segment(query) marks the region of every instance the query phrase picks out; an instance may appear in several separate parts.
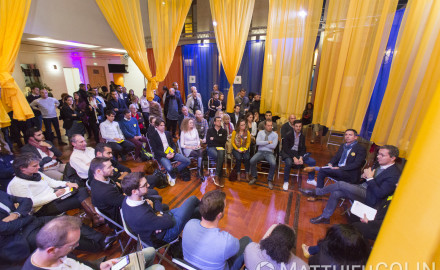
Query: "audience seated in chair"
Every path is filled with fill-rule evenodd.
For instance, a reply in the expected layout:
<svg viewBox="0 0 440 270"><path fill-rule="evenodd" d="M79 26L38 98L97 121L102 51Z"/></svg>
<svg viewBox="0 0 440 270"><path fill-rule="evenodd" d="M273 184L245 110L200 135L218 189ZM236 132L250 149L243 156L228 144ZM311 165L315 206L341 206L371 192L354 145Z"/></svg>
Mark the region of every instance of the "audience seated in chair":
<svg viewBox="0 0 440 270"><path fill-rule="evenodd" d="M258 266L263 263L267 263L266 266L272 265L273 269L308 269L308 265L298 257L291 252L295 246L296 240L296 236L293 228L283 224L273 224L268 230L263 237L259 244L254 242L248 245L245 250L244 255L245 264L248 269L258 269Z"/></svg>
<svg viewBox="0 0 440 270"><path fill-rule="evenodd" d="M357 131L353 129L347 129L344 134L345 143L341 144L335 156L331 159L326 168L320 168L315 166L315 170L319 170L317 178L317 182L316 186L318 190L324 188L324 181L326 177L330 177L338 181L342 181L354 184L360 183L359 182L362 167L365 161L366 155L366 151L364 147L358 143L357 139L358 137ZM310 166L309 170L313 170L314 168ZM315 183L309 183L313 185Z"/></svg>
<svg viewBox="0 0 440 270"><path fill-rule="evenodd" d="M190 165L190 160L181 154L177 153L177 149L171 135L169 131L165 131L165 125L164 120L159 118L155 120L156 131L152 133L150 140L150 145L153 149L154 156L157 161L163 166L168 173L169 177L169 182L170 186L174 186L178 171L181 172L185 169ZM174 169L171 163L172 161L177 161L181 163Z"/></svg>
<svg viewBox="0 0 440 270"><path fill-rule="evenodd" d="M195 119L195 118L194 114L193 114L188 111L188 107L184 106L183 105L181 110L182 114L179 115L178 124L179 128L180 128L182 123L184 119L188 118Z"/></svg>
<svg viewBox="0 0 440 270"><path fill-rule="evenodd" d="M202 112L199 110L197 110L195 114L195 118L194 123L199 135L200 143L203 144L201 143L205 144L206 142L206 135L209 128L208 123L208 122L203 116Z"/></svg>
<svg viewBox="0 0 440 270"><path fill-rule="evenodd" d="M230 120L232 124L234 127L236 126L239 119L244 117L244 114L240 112L240 105L236 104L234 107L234 111L235 112L227 114L230 116Z"/></svg>
<svg viewBox="0 0 440 270"><path fill-rule="evenodd" d="M20 150L20 153L33 153L41 159L40 166L42 172L53 179L58 180L62 180L64 171L65 165L61 163L58 159L62 156L62 152L55 147L52 142L46 140L42 131L35 128L36 127L31 127L26 132L28 139L28 143L23 146Z"/></svg>
<svg viewBox="0 0 440 270"><path fill-rule="evenodd" d="M207 152L208 156L216 162L216 170L215 175L213 180L215 185L220 187L224 187L223 170L223 165L225 158L225 150L227 138L227 134L226 130L222 128L222 122L220 117L216 116L213 120L214 120L214 126L209 129L207 133Z"/></svg>
<svg viewBox="0 0 440 270"><path fill-rule="evenodd" d="M310 166L316 166L316 161L308 155L306 155L306 151L305 136L301 133L302 128L302 124L300 120L294 120L293 125L294 126L293 130L288 132L283 139L281 155L285 164L284 175L284 180L283 189L288 190L289 185L289 181L290 171L293 165L298 166L302 166L306 164ZM310 183L314 181L315 175L315 171L313 170L308 173L308 177L307 182Z"/></svg>
<svg viewBox="0 0 440 270"><path fill-rule="evenodd" d="M32 200L28 198L18 197L12 196L0 191L0 203L4 205L0 210L0 236L2 240L0 243L0 266L7 263L11 264L21 262L29 256L36 248L36 244L35 239L38 232L46 223L55 218L55 216L48 216L36 217L30 214L32 207ZM114 236L106 237L102 234L83 224L81 227L81 236L77 250L92 252L99 252L109 248L115 239Z"/></svg>
<svg viewBox="0 0 440 270"><path fill-rule="evenodd" d="M265 129L266 121L272 121L272 130L277 131L277 126L276 121L273 121L272 118L272 112L270 111L266 111L265 116L265 120L259 122L258 125L258 130L263 130Z"/></svg>
<svg viewBox="0 0 440 270"><path fill-rule="evenodd" d="M15 158L13 166L16 175L9 184L7 190L10 195L21 197L30 198L33 203L33 211L36 216L44 216L57 215L69 210L79 208L83 208L87 215L92 221L94 226L102 225L105 221L96 212L92 204L86 188L78 188L77 184L63 181L59 181L52 179L39 171L39 165L40 159L33 154L23 154ZM73 189L71 196L64 199L59 199L62 195L66 193L66 187Z"/></svg>
<svg viewBox="0 0 440 270"><path fill-rule="evenodd" d="M286 135L290 132L294 132L294 123L296 120L296 116L293 114L291 114L288 119L288 121L284 124L282 125L280 133L281 133L281 139L284 139Z"/></svg>
<svg viewBox="0 0 440 270"><path fill-rule="evenodd" d="M54 219L45 225L38 233L36 237L36 241L37 249L26 261L22 269L27 270L54 269L77 269L86 270L97 269L90 263L82 263L77 260L68 257L69 253L80 244L80 233L81 221L79 218L70 216L63 216ZM162 266L158 265L152 265L155 257L155 252L154 248L147 248L142 250L147 266L146 270L159 270L166 269ZM110 270L113 265L117 263L120 259L113 259L100 263L99 269L104 270Z"/></svg>
<svg viewBox="0 0 440 270"><path fill-rule="evenodd" d="M189 197L179 208L172 209L168 212L160 212L155 210L154 203L150 200L144 198L148 191L149 186L143 172L136 172L128 175L122 180L122 187L123 191L127 196L123 202L122 206L122 210L127 225L135 235L140 235L141 240L148 245L156 247L161 246L163 242L169 243L176 239L180 234L188 220L195 217L200 218L198 207L200 201L194 196Z"/></svg>
<svg viewBox="0 0 440 270"><path fill-rule="evenodd" d="M138 120L135 119L137 118L132 117L132 113L128 110L124 110L124 118L119 123L122 132L126 139L130 141L135 147L135 157L134 155L135 161L139 159L140 152L142 147L143 147L143 143L148 143L148 142L147 138L142 135L140 129Z"/></svg>
<svg viewBox="0 0 440 270"><path fill-rule="evenodd" d="M240 118L237 123L235 129L232 133L231 138L231 144L233 148L232 153L235 158L236 164L235 162L234 173L236 174L240 174L241 168L241 163L243 162L245 166L245 172L246 178L245 176L246 181L249 181L250 161L249 163L250 157L250 153L251 135L246 126L246 119Z"/></svg>
<svg viewBox="0 0 440 270"><path fill-rule="evenodd" d="M76 172L83 182L87 181L88 177L88 173L90 165L91 160L95 157L95 150L91 147L87 147L87 142L83 136L78 134L74 134L70 140L73 147L73 150L69 161L70 165Z"/></svg>
<svg viewBox="0 0 440 270"><path fill-rule="evenodd" d="M206 193L202 199L199 206L201 216L201 220L193 219L186 224L182 234L182 244L184 259L191 264L201 269L241 269L244 259L243 253L246 247L252 240L246 236L239 240L226 231L221 231L218 227L219 221L225 216L226 196L222 190L214 190Z"/></svg>
<svg viewBox="0 0 440 270"><path fill-rule="evenodd" d="M91 176L89 181L91 190L92 203L104 214L116 222L122 224L119 210L125 197L119 184L113 180L114 168L112 164L111 158L105 157L98 157L93 159L90 168L90 172ZM159 196L157 191L153 189L149 189L146 195L146 197L154 202L156 212L157 211L161 211L169 207L166 205L162 205L162 198ZM156 177L154 176L147 176L147 181L149 177Z"/></svg>
<svg viewBox="0 0 440 270"><path fill-rule="evenodd" d="M115 156L121 155L124 159L125 155L131 151L133 151L135 147L133 143L129 141L125 140L125 138L120 128L120 125L115 121L115 112L109 109L105 114L107 120L101 123L100 126L101 135L104 140L111 145ZM123 112L121 112L122 117L121 121L123 117Z"/></svg>
<svg viewBox="0 0 440 270"><path fill-rule="evenodd" d="M269 189L273 190L273 180L276 168L276 159L274 155L274 150L278 143L278 135L276 132L272 131L273 123L271 120L268 119L264 121L265 126L264 130L259 131L256 140L256 145L258 146L258 150L252 158L251 157L250 163L252 179L249 182L250 185L254 184L257 180L257 163L262 160L266 160L270 166L268 177L268 185Z"/></svg>
<svg viewBox="0 0 440 270"><path fill-rule="evenodd" d="M319 241L317 246L311 247L313 251L314 255L309 258L309 266L313 269L317 269L321 270L328 269L361 269L366 263L370 252L370 248L367 242L357 230L351 225L337 224L339 225L334 225L327 230L325 238Z"/></svg>
<svg viewBox="0 0 440 270"><path fill-rule="evenodd" d="M198 177L201 181L205 180L204 176L203 163L203 153L199 137L198 132L194 125L195 120L191 118L187 118L182 121L181 129L180 142L180 146L184 156L188 157L196 158L198 167L197 168Z"/></svg>
<svg viewBox="0 0 440 270"><path fill-rule="evenodd" d="M7 144L4 140L0 139L0 190L5 191L6 193L7 186L11 180L12 180L15 175L12 164L13 162L14 156L10 150L8 145Z"/></svg>
<svg viewBox="0 0 440 270"><path fill-rule="evenodd" d="M374 169L370 168L365 169L361 177L367 181L361 184L351 184L346 182L340 181L334 184L329 185L321 189L312 190L300 189L301 192L306 195L315 197L330 193L330 197L323 212L320 216L311 219L310 222L315 224L322 223L329 223L329 220L336 208L340 198L347 198L353 200L357 200L371 207L373 207L379 202L394 193L398 181L401 173L395 164L395 160L399 154L397 147L389 145L386 145L381 147L378 153L377 158L380 167Z"/></svg>

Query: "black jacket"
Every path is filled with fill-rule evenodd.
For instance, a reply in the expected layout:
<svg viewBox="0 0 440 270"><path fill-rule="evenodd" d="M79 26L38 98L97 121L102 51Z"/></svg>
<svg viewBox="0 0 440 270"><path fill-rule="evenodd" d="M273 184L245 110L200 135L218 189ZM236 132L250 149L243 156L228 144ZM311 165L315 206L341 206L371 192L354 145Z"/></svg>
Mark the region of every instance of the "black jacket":
<svg viewBox="0 0 440 270"><path fill-rule="evenodd" d="M81 121L83 116L83 112L79 110L72 110L66 103L62 108L60 112L60 117L63 121L63 128L67 130L71 128L73 124L74 121ZM77 116L73 116L74 113Z"/></svg>
<svg viewBox="0 0 440 270"><path fill-rule="evenodd" d="M213 127L208 129L206 137L207 145L209 147L225 147L225 146L227 139L227 132L225 129L221 128L220 129L217 133L217 130Z"/></svg>
<svg viewBox="0 0 440 270"><path fill-rule="evenodd" d="M235 113L228 113L229 117L230 115L230 120L234 127L234 129L235 129L237 122L235 118ZM238 119L242 118L245 116L241 113L239 113L239 117Z"/></svg>
<svg viewBox="0 0 440 270"><path fill-rule="evenodd" d="M166 97L164 104L164 116L166 119L168 112L169 103L171 99L175 99L177 103L179 116L181 113L181 109L183 105L182 102L182 100L175 94L174 96L168 95Z"/></svg>
<svg viewBox="0 0 440 270"><path fill-rule="evenodd" d="M93 205L98 208L101 212L119 224L122 224L119 210L125 197L123 194L121 189L110 179L110 184L95 180L92 177L90 182L91 192L91 197Z"/></svg>
<svg viewBox="0 0 440 270"><path fill-rule="evenodd" d="M128 109L128 108L125 101L119 98L117 99L119 100L110 99L108 102L108 108L111 109L118 109L118 111L115 111L116 115L115 116L115 120L118 121L122 120L124 110Z"/></svg>
<svg viewBox="0 0 440 270"><path fill-rule="evenodd" d="M154 154L154 158L159 161L160 161L161 158L166 158L166 155L164 151L164 147L161 139L157 131L155 131L151 134L151 138L149 138L151 147ZM169 145L174 151L174 153L178 153L176 151L176 147L174 142L172 139L171 134L167 131L165 131L166 138Z"/></svg>
<svg viewBox="0 0 440 270"><path fill-rule="evenodd" d="M295 141L295 137L294 132L293 133L289 133L281 140L283 140L282 145L282 150L281 154L283 159L287 158L291 158L295 157L299 159L302 156L306 153L306 150L305 137L301 132L300 135L299 140L298 151L292 150L292 148L294 145Z"/></svg>
<svg viewBox="0 0 440 270"><path fill-rule="evenodd" d="M10 214L0 207L0 238L3 236L14 234L21 230L25 226L33 221L34 217L29 215L29 214L32 209L32 200L28 198L18 197L7 194L6 192L0 191L0 202L5 205L13 212L17 212L21 215L18 219L8 222L1 221ZM14 202L19 204L18 208L14 207Z"/></svg>
<svg viewBox="0 0 440 270"><path fill-rule="evenodd" d="M52 158L47 156L48 157L42 158L37 148L29 144L25 144L20 150L20 152L21 154L26 153L33 153L37 155L41 160L39 164L41 166L40 170L42 171L45 164L52 161ZM59 158L62 156L62 152L55 147L52 142L48 141L44 141L47 143L51 145L52 147L48 149L53 152L56 157Z"/></svg>
<svg viewBox="0 0 440 270"><path fill-rule="evenodd" d="M364 147L357 142L352 148L347 158L345 166L340 167L339 169L344 171L349 174L351 179L352 179L352 183L357 183L360 178L362 166L363 166L365 161L366 155L366 151ZM329 163L331 163L333 167L338 167L339 159L340 161L344 148L344 144L341 144L335 156L331 159Z"/></svg>
<svg viewBox="0 0 440 270"><path fill-rule="evenodd" d="M281 138L283 138L290 132L294 132L294 129L291 127L289 122L286 122L286 123L282 125L281 130Z"/></svg>

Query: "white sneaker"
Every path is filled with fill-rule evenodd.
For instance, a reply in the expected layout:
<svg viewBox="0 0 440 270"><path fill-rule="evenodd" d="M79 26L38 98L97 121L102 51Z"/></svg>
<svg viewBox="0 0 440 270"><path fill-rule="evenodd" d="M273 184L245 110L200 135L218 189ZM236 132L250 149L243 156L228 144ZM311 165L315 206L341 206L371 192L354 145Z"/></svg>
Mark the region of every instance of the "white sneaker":
<svg viewBox="0 0 440 270"><path fill-rule="evenodd" d="M316 180L312 179L313 180L309 179L307 180L307 184L315 186L317 186L317 184Z"/></svg>
<svg viewBox="0 0 440 270"><path fill-rule="evenodd" d="M283 186L283 190L287 191L289 186L289 183L288 182L284 182Z"/></svg>
<svg viewBox="0 0 440 270"><path fill-rule="evenodd" d="M175 184L176 179L171 177L167 172L168 178L168 182L170 186L174 186Z"/></svg>

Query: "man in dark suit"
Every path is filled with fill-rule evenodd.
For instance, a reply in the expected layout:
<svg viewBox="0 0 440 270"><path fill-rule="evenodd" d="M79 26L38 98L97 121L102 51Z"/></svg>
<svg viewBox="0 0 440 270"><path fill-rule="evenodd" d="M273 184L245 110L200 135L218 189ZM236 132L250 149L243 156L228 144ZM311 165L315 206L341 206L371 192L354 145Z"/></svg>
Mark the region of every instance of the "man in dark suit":
<svg viewBox="0 0 440 270"><path fill-rule="evenodd" d="M123 112L128 109L128 108L125 101L119 97L119 96L117 91L113 91L109 94L111 94L111 98L108 102L108 109L114 109L112 110L116 112L115 119L117 121L121 121L123 118Z"/></svg>
<svg viewBox="0 0 440 270"><path fill-rule="evenodd" d="M55 147L51 141L45 140L45 137L42 131L34 127L32 127L27 130L26 134L28 138L28 143L23 146L20 150L20 153L33 153L41 159L39 164L41 168L40 169L43 173L55 180L63 180L63 173L65 168L65 164L60 163L57 159L62 156L62 152Z"/></svg>
<svg viewBox="0 0 440 270"><path fill-rule="evenodd" d="M42 127L42 123L43 119L40 111L38 110L32 109L34 113L35 117L28 120L30 125L30 126L34 126L38 128L36 129L41 129ZM31 89L31 93L28 94L26 98L29 104L33 102L35 100L39 98L40 98L39 89L38 87L34 87Z"/></svg>
<svg viewBox="0 0 440 270"><path fill-rule="evenodd" d="M151 138L149 138L151 147L154 154L154 158L165 168L169 175L169 179L168 179L170 186L174 186L177 173L185 169L190 165L191 161L186 157L176 151L176 146L171 136L170 132L165 131L165 124L163 119L157 118L155 122L156 131L152 133ZM178 168L173 168L171 161L177 161L181 163L176 167Z"/></svg>
<svg viewBox="0 0 440 270"><path fill-rule="evenodd" d="M331 216L336 208L340 198L347 198L351 200L357 200L371 207L373 207L379 202L390 195L394 193L398 181L401 173L395 164L395 160L399 154L397 147L389 145L385 145L380 148L377 156L377 160L380 166L375 169L369 168L365 169L361 177L367 181L361 184L351 184L343 181L339 181L334 184L325 187L321 189L309 190L299 189L302 193L308 196L321 196L330 193L330 196L322 215L311 219L310 222L314 224L324 223L328 224L330 216Z"/></svg>
<svg viewBox="0 0 440 270"><path fill-rule="evenodd" d="M305 138L301 131L302 127L302 122L299 120L294 120L293 124L294 128L293 131L290 132L283 138L281 155L285 164L284 175L284 180L283 189L288 191L290 172L292 165L300 166L306 164L310 166L316 166L316 161L308 155L311 154L306 155L306 151ZM314 181L315 174L314 170L308 173L308 182Z"/></svg>
<svg viewBox="0 0 440 270"><path fill-rule="evenodd" d="M336 180L350 183L357 184L360 178L362 166L365 164L366 152L365 148L357 142L358 135L356 130L352 129L347 129L344 135L345 143L340 146L337 153L330 161L327 166L322 168L316 167L319 170L316 184L317 190L324 188L324 181L326 177L331 177ZM310 169L306 168L305 171L312 171L316 168L309 167ZM315 185L315 182L310 184Z"/></svg>
<svg viewBox="0 0 440 270"><path fill-rule="evenodd" d="M181 112L183 113L179 115L178 124L180 129L181 124L185 118L191 118L195 120L195 118L194 114L190 113L187 106L182 106Z"/></svg>
<svg viewBox="0 0 440 270"><path fill-rule="evenodd" d="M92 160L89 171L90 179L91 196L93 205L98 208L101 212L120 224L121 224L119 209L122 205L125 196L123 194L119 183L115 180L114 175L116 170L113 166L113 162L111 158L107 157L97 157ZM155 203L155 209L159 212L169 207L161 204L162 198L155 189L150 189L146 196Z"/></svg>
<svg viewBox="0 0 440 270"><path fill-rule="evenodd" d="M240 105L238 104L237 103L234 107L234 111L233 113L229 113L230 119L235 129L235 127L238 121L243 115L240 111Z"/></svg>
<svg viewBox="0 0 440 270"><path fill-rule="evenodd" d="M76 93L87 103L88 103L88 96L86 86L86 85L82 83L79 85L79 89Z"/></svg>
<svg viewBox="0 0 440 270"><path fill-rule="evenodd" d="M288 121L284 124L282 125L281 130L281 138L284 138L289 132L293 132L294 128L294 121L296 121L296 116L293 114L292 113L289 117Z"/></svg>
<svg viewBox="0 0 440 270"><path fill-rule="evenodd" d="M118 91L118 96L120 100L124 101L128 109L129 104L131 104L131 102L127 93L127 91L125 87L121 87L119 84L116 88L117 93Z"/></svg>

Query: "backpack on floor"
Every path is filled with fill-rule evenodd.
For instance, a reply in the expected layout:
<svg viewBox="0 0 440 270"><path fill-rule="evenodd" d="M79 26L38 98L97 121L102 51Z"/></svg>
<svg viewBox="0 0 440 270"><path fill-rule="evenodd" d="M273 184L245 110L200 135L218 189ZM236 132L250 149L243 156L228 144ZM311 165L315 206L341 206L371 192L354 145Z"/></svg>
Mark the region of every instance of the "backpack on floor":
<svg viewBox="0 0 440 270"><path fill-rule="evenodd" d="M162 189L168 186L168 179L167 175L163 173L158 169L156 169L153 173L152 175L156 176L159 180L157 182L155 187L159 189Z"/></svg>
<svg viewBox="0 0 440 270"><path fill-rule="evenodd" d="M180 172L180 177L181 175L182 180L186 182L191 180L191 174L189 169L187 168L186 168Z"/></svg>
<svg viewBox="0 0 440 270"><path fill-rule="evenodd" d="M140 157L142 161L148 161L153 159L153 155L147 151L146 150L143 146L140 151Z"/></svg>

